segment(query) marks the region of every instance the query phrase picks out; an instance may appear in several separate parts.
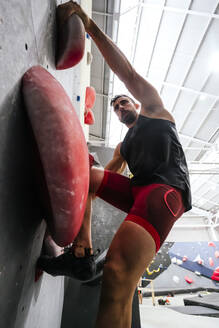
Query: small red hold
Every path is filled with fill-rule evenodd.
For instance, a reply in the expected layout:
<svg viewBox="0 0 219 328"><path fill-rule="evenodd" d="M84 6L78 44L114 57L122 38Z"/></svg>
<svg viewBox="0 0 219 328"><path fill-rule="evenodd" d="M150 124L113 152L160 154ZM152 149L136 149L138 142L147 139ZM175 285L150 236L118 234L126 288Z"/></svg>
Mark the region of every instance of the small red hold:
<svg viewBox="0 0 219 328"><path fill-rule="evenodd" d="M218 277L213 274L211 278L211 279L215 281L219 281L219 275Z"/></svg>
<svg viewBox="0 0 219 328"><path fill-rule="evenodd" d="M96 98L96 92L94 88L90 86L88 86L87 88L86 86L85 102L85 107L86 109L90 109L93 108Z"/></svg>
<svg viewBox="0 0 219 328"><path fill-rule="evenodd" d="M219 281L219 267L217 267L213 273L212 277L211 278L212 280Z"/></svg>
<svg viewBox="0 0 219 328"><path fill-rule="evenodd" d="M185 281L190 284L193 283L193 280L187 276L185 276Z"/></svg>
<svg viewBox="0 0 219 328"><path fill-rule="evenodd" d="M84 118L84 123L89 125L93 125L95 122L95 118L93 113L91 109L87 108L89 109L85 109Z"/></svg>
<svg viewBox="0 0 219 328"><path fill-rule="evenodd" d="M217 249L215 252L215 257L218 258L219 258L219 251Z"/></svg>
<svg viewBox="0 0 219 328"><path fill-rule="evenodd" d="M208 246L216 247L215 243L211 241L212 242L208 242Z"/></svg>

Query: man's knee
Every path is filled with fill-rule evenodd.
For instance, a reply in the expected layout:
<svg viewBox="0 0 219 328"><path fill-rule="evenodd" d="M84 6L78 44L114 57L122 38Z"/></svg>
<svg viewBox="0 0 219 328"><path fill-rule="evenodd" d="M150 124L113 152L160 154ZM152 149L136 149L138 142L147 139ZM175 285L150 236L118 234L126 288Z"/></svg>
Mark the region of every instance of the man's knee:
<svg viewBox="0 0 219 328"><path fill-rule="evenodd" d="M114 292L118 290L118 287L121 290L125 280L125 275L121 267L111 262L106 262L104 266L103 276L103 280L105 288L107 288L109 292L110 293L114 294Z"/></svg>
<svg viewBox="0 0 219 328"><path fill-rule="evenodd" d="M110 284L111 283L115 285L120 285L120 286L125 283L131 283L132 278L130 277L132 276L127 264L128 263L124 263L124 262L121 258L117 257L113 258L111 257L107 257L106 260L104 267L104 276Z"/></svg>
<svg viewBox="0 0 219 328"><path fill-rule="evenodd" d="M103 283L104 297L109 301L114 303L118 303L118 301L121 305L124 300L125 304L129 298L132 298L132 296L136 287L136 285L132 280L132 279L124 269L123 266L109 261L105 263L104 267L103 278Z"/></svg>
<svg viewBox="0 0 219 328"><path fill-rule="evenodd" d="M107 261L106 259L106 262L104 266L104 274L107 279L120 283L118 282L122 281L125 274L121 266L120 266L116 263L112 261Z"/></svg>

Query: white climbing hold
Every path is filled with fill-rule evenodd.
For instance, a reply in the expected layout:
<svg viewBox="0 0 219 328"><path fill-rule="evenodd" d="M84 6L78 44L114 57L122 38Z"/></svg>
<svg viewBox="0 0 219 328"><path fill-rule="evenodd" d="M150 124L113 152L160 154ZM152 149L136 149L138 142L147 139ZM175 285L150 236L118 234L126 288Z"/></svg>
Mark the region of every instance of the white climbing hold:
<svg viewBox="0 0 219 328"><path fill-rule="evenodd" d="M179 259L178 258L176 262L177 264L178 265L182 265L183 261Z"/></svg>
<svg viewBox="0 0 219 328"><path fill-rule="evenodd" d="M177 276L173 276L172 278L174 282L178 284L180 282L180 278Z"/></svg>
<svg viewBox="0 0 219 328"><path fill-rule="evenodd" d="M172 263L176 264L177 262L176 256L175 258L174 256L171 260Z"/></svg>

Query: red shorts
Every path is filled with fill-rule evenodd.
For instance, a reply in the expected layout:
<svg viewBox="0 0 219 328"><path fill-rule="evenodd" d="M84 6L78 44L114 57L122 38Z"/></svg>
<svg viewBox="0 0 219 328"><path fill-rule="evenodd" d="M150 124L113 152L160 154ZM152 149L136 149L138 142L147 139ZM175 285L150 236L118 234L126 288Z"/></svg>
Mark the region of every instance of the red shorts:
<svg viewBox="0 0 219 328"><path fill-rule="evenodd" d="M125 219L127 221L131 221L141 226L150 233L154 240L156 245L156 252L161 247L176 220L182 215L185 210L182 199L181 192L177 189L165 184L154 184L143 186L132 186L130 179L122 175L106 170L105 169L104 178L96 194L99 197L128 214Z"/></svg>

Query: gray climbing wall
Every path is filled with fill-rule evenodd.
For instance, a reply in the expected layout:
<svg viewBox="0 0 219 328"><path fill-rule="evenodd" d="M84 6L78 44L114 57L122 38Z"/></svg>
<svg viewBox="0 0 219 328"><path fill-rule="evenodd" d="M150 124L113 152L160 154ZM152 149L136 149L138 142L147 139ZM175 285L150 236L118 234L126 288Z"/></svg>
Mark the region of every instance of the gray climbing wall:
<svg viewBox="0 0 219 328"><path fill-rule="evenodd" d="M0 251L0 288L1 292L0 309L1 327L14 328L37 328L60 327L64 293L64 278L53 278L45 274L37 283L34 282L35 264L41 250L45 226L42 210L40 208L33 173L31 155L32 142L28 129L21 93L21 79L26 70L34 65L39 64L50 71L62 84L67 92L71 96L72 90L78 86L73 85L75 78L74 68L67 71L56 71L54 65L56 33L55 14L55 7L61 1L49 0L11 0L0 2L0 72L1 78L0 101L0 221L1 228L0 233L1 246Z"/></svg>
<svg viewBox="0 0 219 328"><path fill-rule="evenodd" d="M123 221L126 216L126 213L121 211L117 209L97 197L93 202L92 227L92 235L94 247L104 250L109 247L111 241L118 228ZM100 165L103 167L112 159L113 155L114 149L108 147L100 146L89 146L89 150L94 156L96 160L99 160Z"/></svg>

